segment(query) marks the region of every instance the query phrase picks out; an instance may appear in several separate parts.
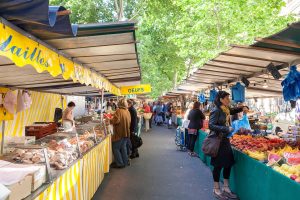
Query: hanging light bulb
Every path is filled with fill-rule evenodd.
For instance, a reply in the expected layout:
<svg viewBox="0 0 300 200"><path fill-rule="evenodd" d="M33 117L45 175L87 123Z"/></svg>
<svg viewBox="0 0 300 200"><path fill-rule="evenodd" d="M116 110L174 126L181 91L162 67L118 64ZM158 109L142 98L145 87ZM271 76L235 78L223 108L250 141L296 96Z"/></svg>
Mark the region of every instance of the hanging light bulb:
<svg viewBox="0 0 300 200"><path fill-rule="evenodd" d="M268 88L268 85L266 80L264 80L263 88Z"/></svg>

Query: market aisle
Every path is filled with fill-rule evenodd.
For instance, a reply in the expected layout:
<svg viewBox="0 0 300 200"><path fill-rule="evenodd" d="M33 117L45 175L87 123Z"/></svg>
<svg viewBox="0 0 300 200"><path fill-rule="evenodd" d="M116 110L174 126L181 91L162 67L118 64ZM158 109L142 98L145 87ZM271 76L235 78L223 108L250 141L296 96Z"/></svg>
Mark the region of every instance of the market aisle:
<svg viewBox="0 0 300 200"><path fill-rule="evenodd" d="M142 133L144 143L140 150L140 158L132 160L131 166L124 169L112 169L110 173L106 176L103 182L93 198L95 200L183 200L181 199L192 200L198 199L205 200L215 199L212 196L212 183L210 171L198 158L192 158L188 156L186 152L177 151L174 142L175 129L170 130L164 127L155 127L148 133Z"/></svg>

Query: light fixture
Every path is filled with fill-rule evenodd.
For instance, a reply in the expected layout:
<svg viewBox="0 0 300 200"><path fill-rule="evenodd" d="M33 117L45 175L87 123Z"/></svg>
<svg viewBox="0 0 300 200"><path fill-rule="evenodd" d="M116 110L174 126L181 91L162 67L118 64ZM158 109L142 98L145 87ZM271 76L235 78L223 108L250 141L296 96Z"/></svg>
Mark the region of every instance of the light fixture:
<svg viewBox="0 0 300 200"><path fill-rule="evenodd" d="M250 83L250 82L246 77L242 77L241 81L244 83L245 87L249 87Z"/></svg>
<svg viewBox="0 0 300 200"><path fill-rule="evenodd" d="M263 88L268 88L267 80L264 80Z"/></svg>
<svg viewBox="0 0 300 200"><path fill-rule="evenodd" d="M267 70L270 72L274 79L279 80L282 76L279 71L279 69L280 69L284 68L283 64L277 65L275 65L275 64L271 62L267 67Z"/></svg>

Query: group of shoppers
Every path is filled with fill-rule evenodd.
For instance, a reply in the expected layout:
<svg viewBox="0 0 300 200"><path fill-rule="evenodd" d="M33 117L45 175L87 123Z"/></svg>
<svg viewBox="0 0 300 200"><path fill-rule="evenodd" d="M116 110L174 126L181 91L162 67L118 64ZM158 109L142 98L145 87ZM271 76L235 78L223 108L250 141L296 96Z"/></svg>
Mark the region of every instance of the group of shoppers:
<svg viewBox="0 0 300 200"><path fill-rule="evenodd" d="M134 107L134 102L131 100L120 99L117 104L117 108L114 114L112 119L110 119L110 123L113 125L114 133L112 136L112 148L114 156L114 161L115 161L112 165L113 168L123 168L130 165L130 158L132 159L140 156L136 147L132 144L131 140L136 133L137 129L137 112Z"/></svg>
<svg viewBox="0 0 300 200"><path fill-rule="evenodd" d="M239 113L246 114L248 113L249 108L242 104L238 104L236 108L230 108L230 94L225 91L219 91L215 99L214 104L214 109L210 112L209 123L209 127L210 131L209 135L213 135L221 137L221 142L218 151L217 156L211 158L211 164L213 167L213 171L212 173L214 182L214 186L213 193L216 198L221 200L234 199L238 199L238 196L231 191L229 185L229 180L232 166L234 165L234 158L230 142L228 135L234 130L231 126L232 120L231 116ZM203 128L203 120L206 118L200 109L200 102L195 102L192 104L190 104L184 118L188 123L183 122L186 126L186 145L188 149L189 155L194 156L198 156L194 151L195 143L197 139L199 129ZM220 184L220 177L222 172L223 174L223 189L221 189Z"/></svg>
<svg viewBox="0 0 300 200"><path fill-rule="evenodd" d="M170 120L172 116L173 111L174 113L173 103L164 103L160 101L156 101L158 102L148 103L143 103L144 113L152 113L152 116L150 120L149 119L150 127L151 129L153 121L157 126L159 126L165 124L167 124L169 129L171 126Z"/></svg>

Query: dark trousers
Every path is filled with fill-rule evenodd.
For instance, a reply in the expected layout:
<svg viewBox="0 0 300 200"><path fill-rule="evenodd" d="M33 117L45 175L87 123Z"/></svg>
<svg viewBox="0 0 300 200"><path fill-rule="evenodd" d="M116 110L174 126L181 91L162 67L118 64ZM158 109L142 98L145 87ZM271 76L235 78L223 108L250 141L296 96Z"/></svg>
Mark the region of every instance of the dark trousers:
<svg viewBox="0 0 300 200"><path fill-rule="evenodd" d="M197 134L193 135L195 134L188 134L189 136L189 145L188 149L192 152L194 152L194 149L195 145L198 135Z"/></svg>
<svg viewBox="0 0 300 200"><path fill-rule="evenodd" d="M220 178L222 167L214 167L213 172L213 176L214 182L219 182L220 180ZM223 168L223 178L225 179L229 179L231 170L231 167L227 167L229 168Z"/></svg>
<svg viewBox="0 0 300 200"><path fill-rule="evenodd" d="M163 123L165 123L166 117L164 112L162 112Z"/></svg>
<svg viewBox="0 0 300 200"><path fill-rule="evenodd" d="M185 128L185 147L188 148L189 148L189 137L188 130L189 129Z"/></svg>

